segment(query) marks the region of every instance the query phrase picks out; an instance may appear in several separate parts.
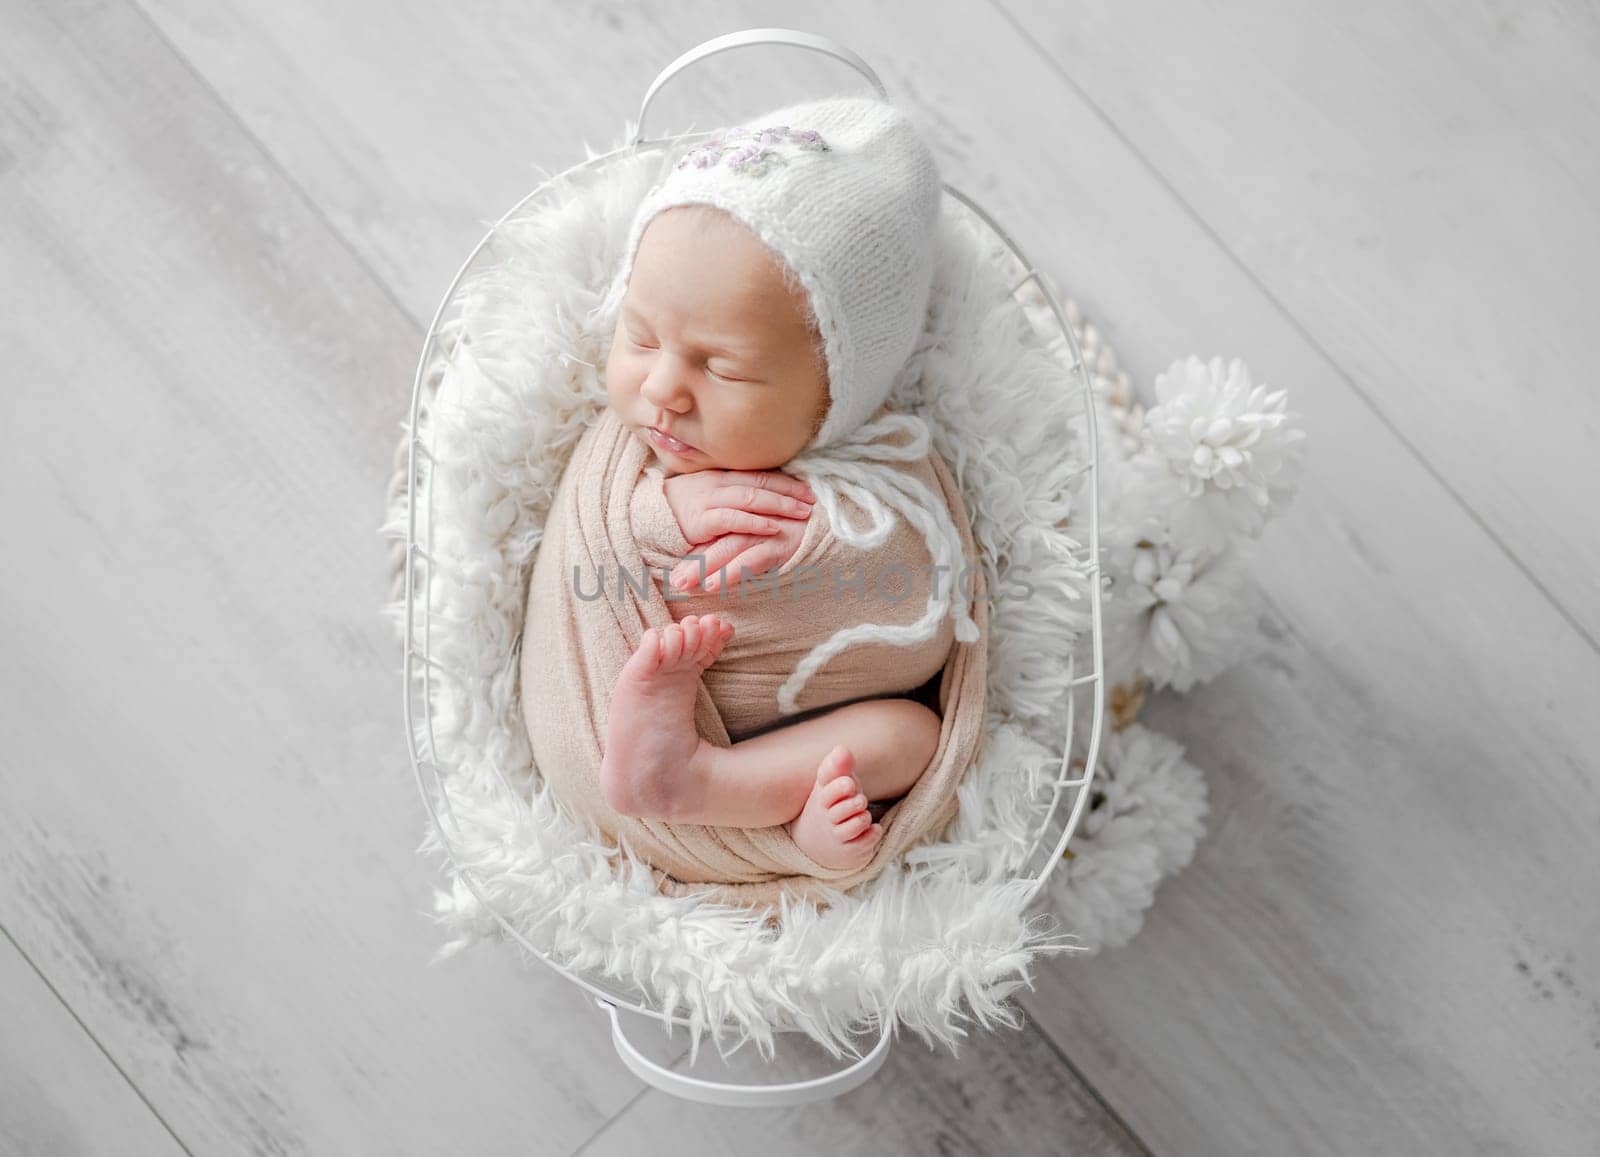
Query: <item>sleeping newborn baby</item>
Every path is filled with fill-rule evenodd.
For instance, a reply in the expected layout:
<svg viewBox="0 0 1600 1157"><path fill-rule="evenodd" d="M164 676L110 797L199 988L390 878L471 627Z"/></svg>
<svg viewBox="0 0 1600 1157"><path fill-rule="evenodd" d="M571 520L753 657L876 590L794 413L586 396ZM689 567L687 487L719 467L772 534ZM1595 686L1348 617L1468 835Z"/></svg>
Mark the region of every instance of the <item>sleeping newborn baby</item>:
<svg viewBox="0 0 1600 1157"><path fill-rule="evenodd" d="M652 449L662 467L660 488L678 531L705 556L680 562L671 571L674 592L706 591L711 597L671 599L674 625L646 632L613 691L601 776L608 803L624 814L722 826L761 827L787 822L797 845L826 867L851 867L869 858L881 832L867 804L903 795L928 765L939 739L940 717L925 704L905 697L865 699L721 748L697 736L693 723L695 686L736 634L735 618L761 619L792 612L800 582L775 580L762 593L727 594L745 578L779 567L797 555L815 499L804 482L772 468L791 461L820 431L829 404L825 368L803 289L749 230L719 208L692 205L670 208L654 218L643 235L605 369L609 405ZM912 691L942 667L953 637L948 618L925 645L901 655L894 687L870 690ZM878 597L870 568L862 578L864 616L890 610ZM672 527L661 532L641 500L640 540L670 539ZM832 575L823 575L810 594L829 598Z"/></svg>
<svg viewBox="0 0 1600 1157"><path fill-rule="evenodd" d="M603 373L608 403L598 424L647 448L624 513L642 560L661 571L656 588L673 621L646 629L610 689L595 798L567 801L604 823L603 811L671 825L787 830L796 848L827 870L856 869L871 860L884 832L869 805L905 796L935 760L971 759L982 726L969 721L941 747L942 716L912 693L928 692L951 658L953 641L976 642L962 542L971 540L963 510L959 531L946 504L960 497L920 418L895 413L885 400L925 324L941 184L930 151L894 106L871 98L838 98L787 109L715 138L683 156L637 210L623 261L600 310L616 313ZM563 692L532 658L571 643L543 625L555 600L555 569L572 561L545 546L537 559L523 653L524 701L539 762L560 765L564 740L538 706ZM709 691L731 743L710 742L696 727L696 702ZM857 560L857 570L801 577L808 559ZM981 660L960 679L981 707ZM946 768L948 811L953 814L954 778Z"/></svg>

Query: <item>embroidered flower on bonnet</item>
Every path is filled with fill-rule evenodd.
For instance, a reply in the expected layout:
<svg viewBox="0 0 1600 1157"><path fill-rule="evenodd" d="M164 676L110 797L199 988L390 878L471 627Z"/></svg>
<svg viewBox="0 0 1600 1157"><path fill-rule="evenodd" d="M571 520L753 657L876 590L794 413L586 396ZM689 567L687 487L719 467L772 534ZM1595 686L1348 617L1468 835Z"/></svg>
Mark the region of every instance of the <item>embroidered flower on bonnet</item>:
<svg viewBox="0 0 1600 1157"><path fill-rule="evenodd" d="M679 160L676 167L705 169L720 163L732 172L751 177L762 177L775 166L788 164L788 157L803 152L829 152L829 146L815 130L794 130L785 124L757 129L733 129L702 143Z"/></svg>

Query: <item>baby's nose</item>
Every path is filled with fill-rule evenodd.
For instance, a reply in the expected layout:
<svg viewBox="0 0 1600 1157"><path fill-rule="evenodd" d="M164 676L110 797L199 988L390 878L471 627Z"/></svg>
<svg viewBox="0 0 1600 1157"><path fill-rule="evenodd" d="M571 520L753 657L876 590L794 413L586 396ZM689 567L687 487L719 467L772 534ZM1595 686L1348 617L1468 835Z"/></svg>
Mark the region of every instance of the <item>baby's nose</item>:
<svg viewBox="0 0 1600 1157"><path fill-rule="evenodd" d="M665 368L659 362L640 386L640 394L653 404L672 409L676 412L684 412L692 403L693 398L684 375Z"/></svg>

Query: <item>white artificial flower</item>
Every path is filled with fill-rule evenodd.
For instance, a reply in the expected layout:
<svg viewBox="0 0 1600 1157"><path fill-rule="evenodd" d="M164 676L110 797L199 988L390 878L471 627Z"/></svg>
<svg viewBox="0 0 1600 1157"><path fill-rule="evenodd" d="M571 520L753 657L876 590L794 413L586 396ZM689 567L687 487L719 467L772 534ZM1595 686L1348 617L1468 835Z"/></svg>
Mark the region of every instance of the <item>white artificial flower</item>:
<svg viewBox="0 0 1600 1157"><path fill-rule="evenodd" d="M1106 668L1121 680L1143 672L1157 688L1169 686L1180 692L1211 678L1246 656L1259 641L1254 629L1253 610L1245 596L1246 573L1237 547L1225 547L1221 552L1142 539L1133 544L1113 544L1103 552L1112 583L1102 606Z"/></svg>
<svg viewBox="0 0 1600 1157"><path fill-rule="evenodd" d="M1220 356L1205 362L1193 355L1175 362L1155 380L1157 404L1145 413L1146 445L1131 463L1153 513L1163 516L1174 541L1220 551L1235 535L1258 536L1269 514L1282 509L1292 496L1303 452L1304 429L1297 425L1300 415L1285 409L1286 390L1269 391L1265 385L1253 385L1248 365L1236 357L1225 366Z"/></svg>
<svg viewBox="0 0 1600 1157"><path fill-rule="evenodd" d="M1067 851L1072 855L1051 874L1050 893L1064 921L1092 952L1124 945L1139 931L1160 882L1185 867L1194 855L1208 809L1206 784L1200 770L1185 759L1182 745L1138 722L1121 731L1110 731L1101 750L1089 805Z"/></svg>

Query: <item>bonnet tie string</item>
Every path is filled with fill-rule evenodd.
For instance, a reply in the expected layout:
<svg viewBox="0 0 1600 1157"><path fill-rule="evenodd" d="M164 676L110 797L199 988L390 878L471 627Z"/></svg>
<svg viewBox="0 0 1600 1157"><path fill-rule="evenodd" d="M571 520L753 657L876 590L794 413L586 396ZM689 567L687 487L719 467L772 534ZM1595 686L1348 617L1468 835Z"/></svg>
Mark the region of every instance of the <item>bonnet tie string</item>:
<svg viewBox="0 0 1600 1157"><path fill-rule="evenodd" d="M866 551L884 543L894 526L896 512L924 535L935 569L924 614L915 622L902 625L865 623L841 629L808 652L778 691L777 702L783 714L796 713L798 695L810 678L835 656L859 642L877 642L912 647L933 638L946 615L954 615L956 640L975 643L980 636L965 598L952 598L940 576L947 575L953 589L963 566L961 538L944 501L917 478L902 471L883 469L883 463L918 460L930 453L931 437L927 422L915 414L895 412L863 424L846 440L797 455L782 469L806 481L826 510L835 538ZM838 501L843 495L867 513L866 525L857 528L847 521ZM913 435L905 445L884 444L884 436L903 431Z"/></svg>

